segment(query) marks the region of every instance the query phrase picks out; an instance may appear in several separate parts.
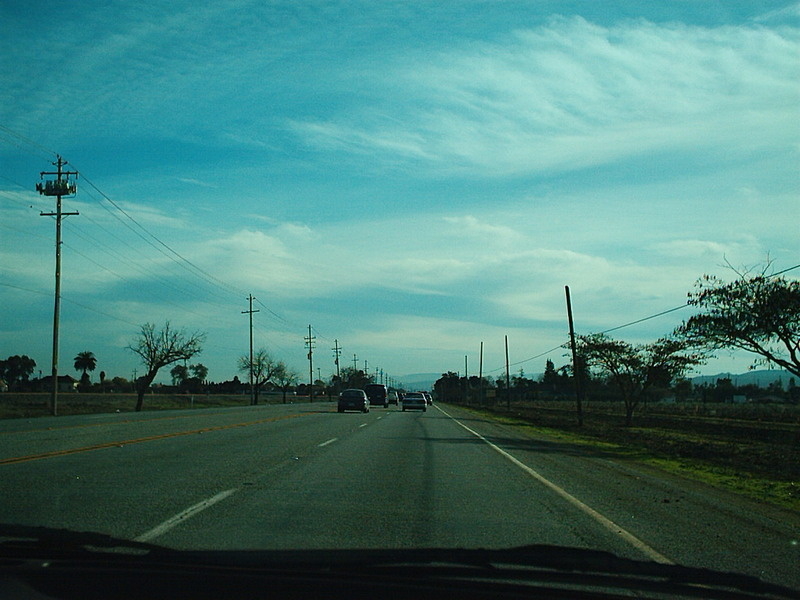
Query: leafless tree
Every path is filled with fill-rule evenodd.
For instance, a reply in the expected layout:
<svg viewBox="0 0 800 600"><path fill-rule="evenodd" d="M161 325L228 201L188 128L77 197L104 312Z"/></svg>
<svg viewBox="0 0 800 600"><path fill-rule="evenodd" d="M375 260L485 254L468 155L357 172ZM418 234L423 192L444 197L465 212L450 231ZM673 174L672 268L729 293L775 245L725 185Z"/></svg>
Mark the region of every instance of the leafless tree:
<svg viewBox="0 0 800 600"><path fill-rule="evenodd" d="M251 366L250 357L247 355L241 356L238 361L238 365L239 371L249 375L252 366L253 382L252 404L258 404L258 397L260 389L266 384L272 381L283 369L284 372L286 368L283 362L274 360L266 350L262 348L253 354L253 360Z"/></svg>
<svg viewBox="0 0 800 600"><path fill-rule="evenodd" d="M141 411L144 395L161 368L180 360L187 360L200 353L206 334L202 332L187 333L184 329L173 329L167 320L161 330L156 330L155 324L147 323L141 326L140 335L127 347L140 357L147 368L147 372L135 382L137 397L136 411Z"/></svg>

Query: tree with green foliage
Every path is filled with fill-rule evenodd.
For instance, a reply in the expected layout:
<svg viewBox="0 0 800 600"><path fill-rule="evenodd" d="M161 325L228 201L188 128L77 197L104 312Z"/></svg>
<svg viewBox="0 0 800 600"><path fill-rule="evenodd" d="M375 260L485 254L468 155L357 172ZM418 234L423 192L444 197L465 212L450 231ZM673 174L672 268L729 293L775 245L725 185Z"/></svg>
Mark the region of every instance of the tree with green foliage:
<svg viewBox="0 0 800 600"><path fill-rule="evenodd" d="M189 378L189 371L187 366L178 364L174 366L170 371L172 382L174 386L179 387Z"/></svg>
<svg viewBox="0 0 800 600"><path fill-rule="evenodd" d="M202 351L202 344L205 339L205 333L199 332L188 333L183 329L176 330L171 327L168 320L158 332L154 324L146 323L141 327L139 336L127 348L139 356L147 369L146 374L135 381L137 396L136 411L141 411L144 395L161 368L181 360L188 360Z"/></svg>
<svg viewBox="0 0 800 600"><path fill-rule="evenodd" d="M342 389L354 388L355 389L362 389L369 383L373 382L373 378L362 370L360 370L354 367L345 367L340 370L340 374Z"/></svg>
<svg viewBox="0 0 800 600"><path fill-rule="evenodd" d="M676 329L675 334L695 346L715 350L730 348L740 349L757 355L756 364L763 363L776 365L800 377L800 281L772 276L767 273L769 263L760 274L754 275L737 272L738 279L727 283L714 276L706 275L697 281L695 291L689 293L688 304L699 308L701 312L691 317Z"/></svg>
<svg viewBox="0 0 800 600"><path fill-rule="evenodd" d="M95 371L97 360L93 353L89 351L84 351L77 354L74 359L74 367L76 371L82 371L82 373L79 384L79 391L88 391L91 387L91 380L88 371Z"/></svg>
<svg viewBox="0 0 800 600"><path fill-rule="evenodd" d="M541 383L545 385L553 387L559 383L560 379L556 371L553 361L547 358L544 372L541 378Z"/></svg>
<svg viewBox="0 0 800 600"><path fill-rule="evenodd" d="M202 383L206 380L208 373L208 368L200 362L194 365L190 365L189 369L190 369L194 377Z"/></svg>
<svg viewBox="0 0 800 600"><path fill-rule="evenodd" d="M74 359L74 367L76 371L82 371L83 376L86 376L88 372L95 370L97 362L95 355L89 351L84 351L77 354Z"/></svg>
<svg viewBox="0 0 800 600"><path fill-rule="evenodd" d="M15 355L9 357L5 360L0 361L0 376L6 383L10 391L15 389L23 382L28 381L29 377L33 372L36 365L35 361L26 355Z"/></svg>
<svg viewBox="0 0 800 600"><path fill-rule="evenodd" d="M458 401L463 397L461 379L457 373L450 371L443 373L441 377L435 382L433 388L437 399L441 401L452 402Z"/></svg>
<svg viewBox="0 0 800 600"><path fill-rule="evenodd" d="M625 425L631 426L634 412L646 395L656 389L667 389L673 380L681 376L692 367L704 363L704 354L691 351L689 342L672 338L662 338L651 344L634 345L624 341L613 339L605 334L592 334L577 337L578 354L586 361L586 366L597 375L605 379L619 391L625 407Z"/></svg>

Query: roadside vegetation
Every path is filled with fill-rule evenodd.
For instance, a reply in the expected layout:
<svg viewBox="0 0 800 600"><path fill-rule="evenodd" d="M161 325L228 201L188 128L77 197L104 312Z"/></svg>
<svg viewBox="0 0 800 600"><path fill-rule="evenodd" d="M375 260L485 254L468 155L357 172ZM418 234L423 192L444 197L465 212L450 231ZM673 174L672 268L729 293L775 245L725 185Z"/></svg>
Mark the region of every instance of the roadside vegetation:
<svg viewBox="0 0 800 600"><path fill-rule="evenodd" d="M800 406L793 404L738 405L719 403L650 404L642 409L633 426L627 426L621 401L590 401L585 404L583 425L577 425L575 402L566 400L493 402L483 404L459 402L455 397L450 399L455 402L492 418L522 426L533 435L542 435L594 446L623 459L648 463L665 470L744 494L752 498L800 511Z"/></svg>
<svg viewBox="0 0 800 600"><path fill-rule="evenodd" d="M650 344L633 344L612 338L605 333L577 336L573 362L557 369L550 360L538 381L525 378L523 374L492 380L446 373L436 383L437 398L476 408L497 418L513 419L541 434L556 435L604 447L618 455L654 464L664 469L730 489L764 501L800 511L800 391L794 377L800 377L800 282L770 272L771 262L757 271L732 269L736 276L730 283L709 274L699 279L687 302L699 311L670 334ZM717 351L732 348L748 351L755 356L753 366L778 366L790 375L787 387L774 383L764 390L750 386L739 388L730 379L720 378L715 385L694 386L684 375Z"/></svg>
<svg viewBox="0 0 800 600"><path fill-rule="evenodd" d="M758 270L733 270L736 276L730 283L708 274L699 279L687 302L698 311L675 330L652 343L634 344L600 333L577 336L573 361L559 367L547 359L544 373L534 381L521 372L496 378L462 377L452 372L444 373L433 387L437 398L517 421L540 432L613 448L618 455L626 455L791 508L800 509L800 390L793 377L800 377L800 282L770 272L770 262ZM64 376L60 415L141 410L146 397L149 410L231 406L289 401L293 398L331 400L344 388L362 388L376 379L357 368L344 368L327 382L299 383L299 375L262 349L238 359L237 366L245 381L208 382L208 369L200 363L188 365L186 361L201 353L205 334L172 328L168 321L158 329L148 322L128 347L146 368L146 374L132 382L100 372L100 383L90 382L99 360L89 349L78 353L73 360L81 381ZM0 418L27 418L49 415L47 377L29 380L37 364L26 355L16 355L0 362ZM729 348L745 350L754 354L754 366L779 366L791 376L787 386L774 384L765 390L751 386L738 386L723 377L714 384L695 386L685 376L715 352ZM171 365L172 386L152 384L160 369Z"/></svg>

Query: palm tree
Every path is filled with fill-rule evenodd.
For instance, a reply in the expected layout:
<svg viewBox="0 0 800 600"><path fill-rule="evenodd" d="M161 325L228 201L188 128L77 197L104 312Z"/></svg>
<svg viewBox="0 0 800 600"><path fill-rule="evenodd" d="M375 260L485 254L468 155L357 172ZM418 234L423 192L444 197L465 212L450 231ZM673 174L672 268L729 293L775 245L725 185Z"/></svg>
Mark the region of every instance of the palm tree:
<svg viewBox="0 0 800 600"><path fill-rule="evenodd" d="M83 374L82 378L87 377L87 371L95 371L97 360L93 353L89 351L85 351L83 352L79 352L74 359L74 368L78 371L82 371Z"/></svg>

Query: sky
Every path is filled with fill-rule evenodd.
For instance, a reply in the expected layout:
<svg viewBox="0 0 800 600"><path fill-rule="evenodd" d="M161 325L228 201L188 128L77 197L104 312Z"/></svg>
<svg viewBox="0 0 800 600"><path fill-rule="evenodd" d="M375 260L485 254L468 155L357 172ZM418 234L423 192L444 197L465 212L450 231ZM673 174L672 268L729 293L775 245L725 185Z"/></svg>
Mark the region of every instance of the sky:
<svg viewBox="0 0 800 600"><path fill-rule="evenodd" d="M540 374L549 358L558 367L568 363L565 287L569 285L577 334L600 332L643 319L609 334L636 344L656 341L693 314L690 307L645 319L686 303L687 294L704 273L731 280L735 271L772 262L775 271L800 264L800 3L785 0L565 1L301 1L130 2L89 0L78 3L9 0L0 4L0 304L0 358L26 353L44 375L50 374L53 328L55 237L54 201L34 189L59 155L77 172L78 194L64 198L63 210L80 213L63 219L59 373L78 376L72 365L76 353L91 350L108 378L144 373L138 358L128 348L145 322L205 332L204 351L189 363L202 362L215 382L238 376L237 359L249 351L248 295L253 295L253 343L309 378L305 340L312 325L314 376L331 377L337 344L343 366L355 365L396 382L413 373L478 372L494 377L505 374L505 336L513 373ZM746 372L753 356L722 352L696 372ZM167 367L157 381L170 381Z"/></svg>

